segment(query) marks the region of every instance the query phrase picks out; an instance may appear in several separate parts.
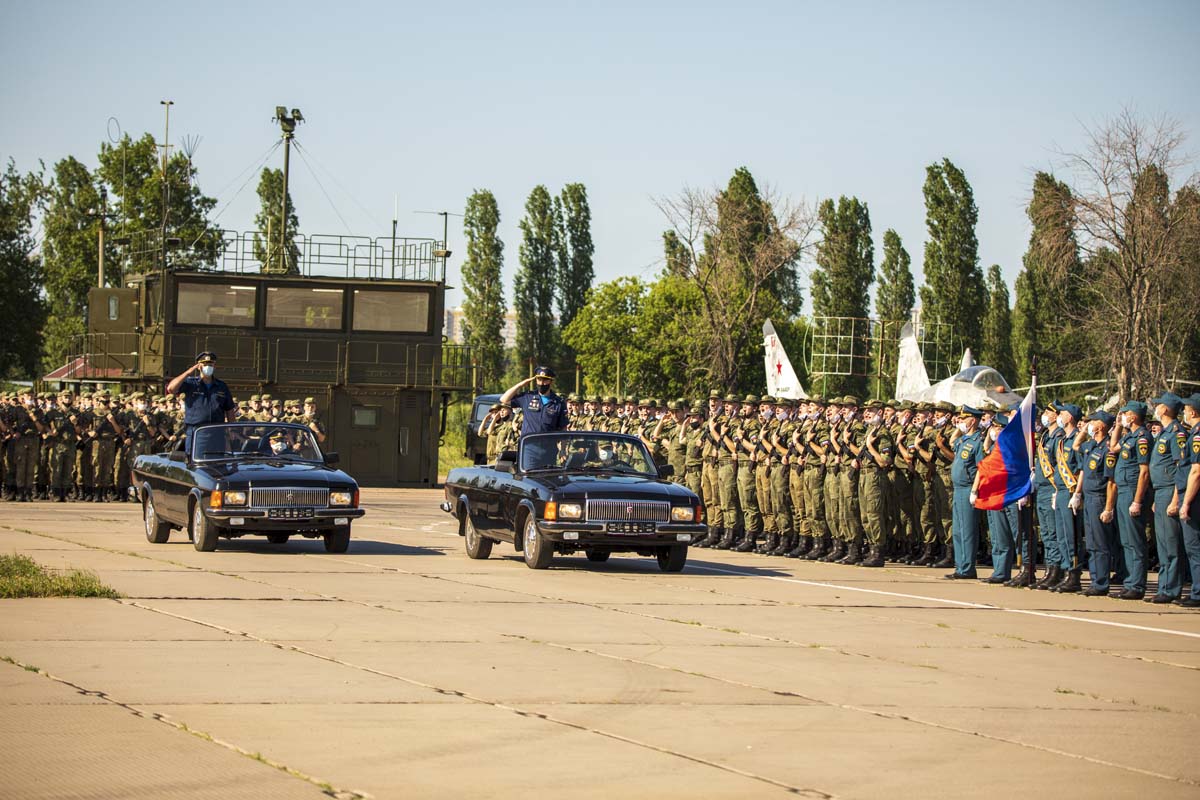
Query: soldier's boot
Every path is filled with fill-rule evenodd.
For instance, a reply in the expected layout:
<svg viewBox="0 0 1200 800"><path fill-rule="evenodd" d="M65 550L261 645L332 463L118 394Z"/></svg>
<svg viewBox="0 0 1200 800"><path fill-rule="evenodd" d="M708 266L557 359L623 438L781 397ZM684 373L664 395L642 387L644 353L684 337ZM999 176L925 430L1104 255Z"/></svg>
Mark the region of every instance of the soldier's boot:
<svg viewBox="0 0 1200 800"><path fill-rule="evenodd" d="M92 497L92 502L101 503L106 501L107 490L103 487L96 487L93 492Z"/></svg>
<svg viewBox="0 0 1200 800"><path fill-rule="evenodd" d="M756 529L752 529L745 532L743 540L732 549L736 552L750 552L755 549L760 531Z"/></svg>
<svg viewBox="0 0 1200 800"><path fill-rule="evenodd" d="M768 554L776 548L779 544L779 537L777 533L768 531L763 542L755 548L755 552L762 554Z"/></svg>
<svg viewBox="0 0 1200 800"><path fill-rule="evenodd" d="M783 556L795 547L798 538L794 533L780 536L776 547L769 551L768 555L775 556Z"/></svg>
<svg viewBox="0 0 1200 800"><path fill-rule="evenodd" d="M1063 576L1061 568L1055 565L1048 566L1044 577L1033 586L1038 590L1047 590L1056 583L1061 580Z"/></svg>
<svg viewBox="0 0 1200 800"><path fill-rule="evenodd" d="M712 535L715 529L711 525L709 527L704 535L697 538L689 545L694 548L703 548L707 547L707 542Z"/></svg>
<svg viewBox="0 0 1200 800"><path fill-rule="evenodd" d="M944 556L939 560L930 566L939 569L954 567L955 565L953 543L948 543L945 547Z"/></svg>
<svg viewBox="0 0 1200 800"><path fill-rule="evenodd" d="M833 563L838 561L846 555L846 545L845 541L841 539L834 540L833 546L829 552L819 560L826 563Z"/></svg>
<svg viewBox="0 0 1200 800"><path fill-rule="evenodd" d="M934 561L934 557L933 543L922 543L920 553L915 556L912 562L913 566L928 566Z"/></svg>
<svg viewBox="0 0 1200 800"><path fill-rule="evenodd" d="M879 547L877 546L872 546L864 559L861 561L860 566L865 567L876 568L883 567L885 562Z"/></svg>
<svg viewBox="0 0 1200 800"><path fill-rule="evenodd" d="M1010 587L1031 587L1035 585L1037 580L1036 568L1031 564L1026 563L1015 576L1003 585Z"/></svg>
<svg viewBox="0 0 1200 800"><path fill-rule="evenodd" d="M831 546L830 538L827 534L821 537L814 537L812 547L802 556L805 560L816 561L823 557L828 548Z"/></svg>
<svg viewBox="0 0 1200 800"><path fill-rule="evenodd" d="M813 537L803 536L795 536L796 546L792 549L786 552L785 556L789 558L802 558L813 548Z"/></svg>
<svg viewBox="0 0 1200 800"><path fill-rule="evenodd" d="M1076 568L1065 572L1065 577L1060 581L1051 587L1050 591L1058 593L1077 593L1081 591L1081 568Z"/></svg>
<svg viewBox="0 0 1200 800"><path fill-rule="evenodd" d="M723 531L721 538L714 546L715 549L724 550L728 550L733 546L735 537L735 529L732 527L725 527Z"/></svg>
<svg viewBox="0 0 1200 800"><path fill-rule="evenodd" d="M14 501L16 494L16 489L15 485L4 485L2 491L0 491L0 497L5 501Z"/></svg>
<svg viewBox="0 0 1200 800"><path fill-rule="evenodd" d="M56 502L61 503L66 502L66 489L56 489Z"/></svg>
<svg viewBox="0 0 1200 800"><path fill-rule="evenodd" d="M834 563L849 565L858 563L861 559L860 544L856 541L852 541L850 544L844 557Z"/></svg>
<svg viewBox="0 0 1200 800"><path fill-rule="evenodd" d="M702 542L702 547L707 548L715 548L723 536L726 529L722 526L710 527L707 535Z"/></svg>

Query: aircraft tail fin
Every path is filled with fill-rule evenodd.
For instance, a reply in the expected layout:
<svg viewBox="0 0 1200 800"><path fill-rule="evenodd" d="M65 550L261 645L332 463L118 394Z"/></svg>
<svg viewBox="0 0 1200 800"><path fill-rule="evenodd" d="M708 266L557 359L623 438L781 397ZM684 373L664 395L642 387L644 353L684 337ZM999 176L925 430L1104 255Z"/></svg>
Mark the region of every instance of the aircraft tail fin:
<svg viewBox="0 0 1200 800"><path fill-rule="evenodd" d="M777 398L804 399L808 397L791 365L790 360L769 318L763 324L763 344L767 394Z"/></svg>
<svg viewBox="0 0 1200 800"><path fill-rule="evenodd" d="M931 384L917 340L913 324L909 322L902 327L899 343L899 353L897 369L897 381L895 397L899 400L912 399L920 392L930 388Z"/></svg>
<svg viewBox="0 0 1200 800"><path fill-rule="evenodd" d="M960 366L960 372L977 365L970 348L967 348L964 352Z"/></svg>

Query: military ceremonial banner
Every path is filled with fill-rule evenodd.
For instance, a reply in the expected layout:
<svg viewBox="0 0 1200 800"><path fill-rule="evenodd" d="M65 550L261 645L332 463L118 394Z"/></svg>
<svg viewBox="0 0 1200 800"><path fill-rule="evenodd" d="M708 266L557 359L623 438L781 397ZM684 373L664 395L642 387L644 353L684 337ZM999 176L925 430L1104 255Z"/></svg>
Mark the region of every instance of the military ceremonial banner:
<svg viewBox="0 0 1200 800"><path fill-rule="evenodd" d="M1036 406L1036 375L1015 416L999 434L992 450L980 463L978 469L980 477L975 507L985 510L998 510L1030 494L1032 489L1034 415Z"/></svg>

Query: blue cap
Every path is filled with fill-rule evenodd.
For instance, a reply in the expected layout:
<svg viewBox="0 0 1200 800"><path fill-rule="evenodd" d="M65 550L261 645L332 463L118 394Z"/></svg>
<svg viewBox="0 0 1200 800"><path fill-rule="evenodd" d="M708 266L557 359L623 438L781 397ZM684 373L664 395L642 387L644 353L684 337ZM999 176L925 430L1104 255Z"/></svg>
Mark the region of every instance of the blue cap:
<svg viewBox="0 0 1200 800"><path fill-rule="evenodd" d="M1165 405L1171 410L1172 414L1177 416L1180 412L1183 402L1181 397L1174 393L1170 392L1165 392L1158 397L1152 399L1150 403L1152 407L1161 404Z"/></svg>
<svg viewBox="0 0 1200 800"><path fill-rule="evenodd" d="M1099 421L1109 427L1111 427L1115 421L1115 417L1113 414L1102 409L1100 409L1093 412L1085 418L1089 421Z"/></svg>
<svg viewBox="0 0 1200 800"><path fill-rule="evenodd" d="M998 426L1003 427L1009 424L1010 420L1008 416L1004 414L996 414L992 419L993 424Z"/></svg>
<svg viewBox="0 0 1200 800"><path fill-rule="evenodd" d="M1144 419L1148 411L1147 405L1143 402L1135 400L1130 400L1119 410L1122 412L1131 412L1136 414Z"/></svg>
<svg viewBox="0 0 1200 800"><path fill-rule="evenodd" d="M547 366L537 366L534 371L534 377L544 377L552 379L556 377L555 371L551 368Z"/></svg>
<svg viewBox="0 0 1200 800"><path fill-rule="evenodd" d="M1187 406L1191 408L1198 413L1200 413L1200 393L1195 393L1189 397L1181 400L1182 405Z"/></svg>
<svg viewBox="0 0 1200 800"><path fill-rule="evenodd" d="M1053 406L1057 411L1069 413L1075 421L1079 421L1083 416L1081 408L1077 405L1068 403L1060 403L1056 401Z"/></svg>

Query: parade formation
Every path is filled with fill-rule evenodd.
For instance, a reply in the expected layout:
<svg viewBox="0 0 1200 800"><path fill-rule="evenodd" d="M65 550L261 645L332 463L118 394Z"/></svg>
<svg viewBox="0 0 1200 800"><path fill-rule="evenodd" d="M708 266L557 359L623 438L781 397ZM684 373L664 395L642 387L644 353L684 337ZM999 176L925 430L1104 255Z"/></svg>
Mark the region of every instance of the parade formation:
<svg viewBox="0 0 1200 800"><path fill-rule="evenodd" d="M1200 607L1200 586L1189 577L1200 572L1200 393L1185 399L1167 392L1148 403L1131 400L1116 415L1100 409L1086 416L1076 404L1053 403L1042 409L1035 429L1034 494L999 510L978 510L978 467L1010 420L1005 409L860 399L852 396L795 400L767 396L723 394L713 389L706 400L567 395L567 428L639 435L659 463L672 465L675 479L703 498L710 533L691 546L876 568L891 562L952 570L945 578L1106 597L1111 583L1120 585L1116 598ZM514 446L524 427L522 408L497 402L479 426L479 435L487 435L489 459ZM1020 544L1018 512L1026 502L1033 503L1041 555ZM1147 574L1155 560L1160 574L1157 592L1147 597ZM990 564L992 573L979 577L979 564ZM1086 589L1080 578L1086 567L1092 580ZM1046 567L1040 579L1035 567L1040 559Z"/></svg>

